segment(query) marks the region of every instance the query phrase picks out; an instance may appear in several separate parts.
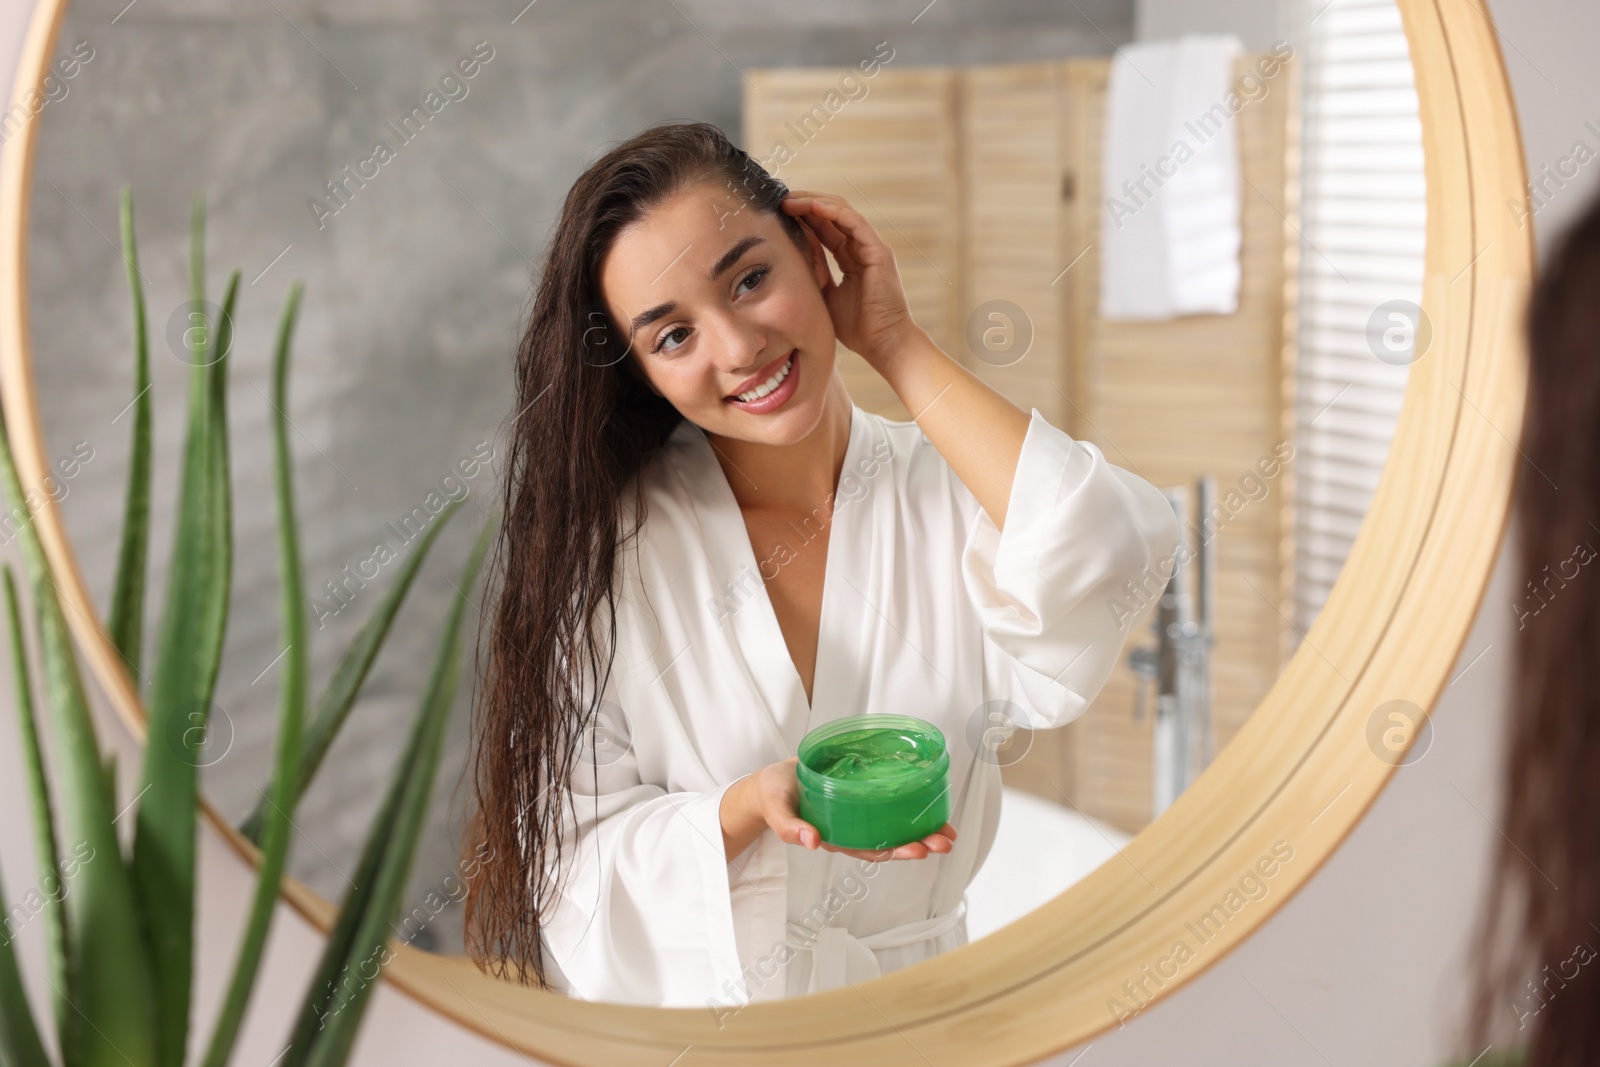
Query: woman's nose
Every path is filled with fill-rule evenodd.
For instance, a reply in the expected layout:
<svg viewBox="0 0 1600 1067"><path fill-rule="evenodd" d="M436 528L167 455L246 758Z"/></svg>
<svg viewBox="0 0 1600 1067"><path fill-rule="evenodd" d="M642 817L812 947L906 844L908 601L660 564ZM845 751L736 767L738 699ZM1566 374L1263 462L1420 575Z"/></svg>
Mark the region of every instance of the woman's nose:
<svg viewBox="0 0 1600 1067"><path fill-rule="evenodd" d="M746 376L756 371L772 354L763 333L750 325L729 317L712 329L709 339L712 343L715 354L713 358L718 369L733 377Z"/></svg>

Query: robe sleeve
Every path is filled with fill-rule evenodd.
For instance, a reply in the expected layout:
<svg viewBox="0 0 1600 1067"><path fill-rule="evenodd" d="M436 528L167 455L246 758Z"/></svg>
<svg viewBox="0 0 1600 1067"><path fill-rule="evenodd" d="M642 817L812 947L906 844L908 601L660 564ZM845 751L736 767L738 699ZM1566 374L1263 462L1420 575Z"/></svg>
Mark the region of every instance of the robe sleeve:
<svg viewBox="0 0 1600 1067"><path fill-rule="evenodd" d="M732 782L705 790L670 790L642 779L630 738L638 735L619 705L609 698L600 709L611 721L602 720L583 749L570 782L572 807L564 810L561 889L554 919L544 926L545 945L556 958L574 996L586 999L667 1007L715 1007L744 1002L745 995L734 931L729 866L722 838L719 803Z"/></svg>
<svg viewBox="0 0 1600 1067"><path fill-rule="evenodd" d="M1164 493L1142 477L1109 463L1095 444L1073 439L1049 423L1035 407L1025 436L1001 531L980 507L971 523L961 561L964 584L985 631L985 674L993 693L1018 692L1032 728L1057 728L1080 715L1101 689L1119 662L1124 643L1160 596L1173 567L1180 534L1178 519Z"/></svg>

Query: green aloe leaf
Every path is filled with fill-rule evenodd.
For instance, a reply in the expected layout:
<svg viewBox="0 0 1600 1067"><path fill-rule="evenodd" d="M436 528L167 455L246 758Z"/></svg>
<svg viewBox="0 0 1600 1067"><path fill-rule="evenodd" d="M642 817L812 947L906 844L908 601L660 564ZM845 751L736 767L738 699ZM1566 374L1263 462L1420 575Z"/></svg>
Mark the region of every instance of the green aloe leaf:
<svg viewBox="0 0 1600 1067"><path fill-rule="evenodd" d="M132 436L121 542L107 633L122 656L136 685L142 686L142 637L151 481L152 418L147 317L135 241L131 189L123 187L121 201L121 229L127 273L132 296L136 362L135 369Z"/></svg>
<svg viewBox="0 0 1600 1067"><path fill-rule="evenodd" d="M438 649L428 685L408 745L369 833L352 889L346 893L341 910L291 1038L290 1049L282 1067L335 1067L345 1062L351 1050L378 973L389 957L389 933L399 912L435 778L444 731L457 690L461 667L459 633L467 599L464 591L454 600ZM472 589L496 520L487 521L463 569L461 590Z"/></svg>
<svg viewBox="0 0 1600 1067"><path fill-rule="evenodd" d="M41 878L60 879L62 870L55 834L55 820L39 738L31 675L23 640L16 588L12 567L3 567L11 641L12 662L17 694L17 705L24 761L31 797L36 852ZM69 1036L72 1009L67 1001L67 932L64 902L66 887L57 881L56 892L44 892L43 920L46 924L46 960L52 986L56 992L54 1007L59 1040L65 1042ZM116 796L114 788L107 787L108 796Z"/></svg>
<svg viewBox="0 0 1600 1067"><path fill-rule="evenodd" d="M442 509L368 618L341 659L319 700L306 732L299 772L299 781L293 800L296 804L307 789L341 729L378 654L411 585L438 534L463 501L455 500ZM255 844L260 844L267 803L264 798L240 826L241 833Z"/></svg>
<svg viewBox="0 0 1600 1067"><path fill-rule="evenodd" d="M226 347L239 276L234 274L217 323L210 323L204 311L203 200L195 197L191 229L190 372L187 431L176 529L169 567L167 595L149 702L149 725L134 839L133 868L153 966L159 1064L181 1065L187 1040L192 979L199 748L207 725L225 632L231 563L225 415L221 404L229 358Z"/></svg>
<svg viewBox="0 0 1600 1067"><path fill-rule="evenodd" d="M106 790L105 772L78 665L49 562L31 516L10 447L8 432L0 415L0 481L13 512L30 516L20 527L23 562L32 588L54 743L55 765L64 834L82 860L66 904L67 930L66 989L58 991L74 1008L67 1042L72 1067L155 1063L154 1004L151 993L153 972L140 931L140 916L133 880L121 854L115 828L114 798Z"/></svg>
<svg viewBox="0 0 1600 1067"><path fill-rule="evenodd" d="M231 595L232 549L232 511L227 413L227 382L232 344L233 323L241 273L236 269L228 280L218 323L210 334L208 357L215 369L209 381L211 392L210 416L213 448L210 465L213 506L210 510L214 525L211 542L216 554L216 583L209 596L205 632L214 636L214 646L209 651L209 673L204 686L207 697L214 692L220 667L224 636Z"/></svg>
<svg viewBox="0 0 1600 1067"><path fill-rule="evenodd" d="M0 928L0 1062L18 1067L50 1067L50 1062L29 1006L9 932ZM0 880L0 899L5 899L3 882Z"/></svg>
<svg viewBox="0 0 1600 1067"><path fill-rule="evenodd" d="M298 765L302 749L302 730L307 688L307 615L302 588L298 530L293 498L292 461L288 437L287 366L290 340L303 286L297 281L291 288L282 316L274 360L274 428L283 639L287 646L283 661L282 692L274 771L264 832L264 844L253 905L241 944L234 975L219 1015L205 1061L206 1067L224 1067L231 1053L254 985L278 896L292 828L290 816L299 779Z"/></svg>

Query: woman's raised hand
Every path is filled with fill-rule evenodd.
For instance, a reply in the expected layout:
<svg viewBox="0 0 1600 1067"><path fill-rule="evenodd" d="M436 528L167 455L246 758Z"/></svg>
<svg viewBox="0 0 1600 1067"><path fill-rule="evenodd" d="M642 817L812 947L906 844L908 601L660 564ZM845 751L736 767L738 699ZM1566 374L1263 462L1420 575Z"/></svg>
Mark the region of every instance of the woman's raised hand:
<svg viewBox="0 0 1600 1067"><path fill-rule="evenodd" d="M953 849L957 831L948 821L937 831L920 840L907 843L892 849L863 850L839 847L823 842L817 829L798 815L799 787L795 769L799 757L791 758L769 765L753 776L755 800L763 820L786 843L813 849L820 848L875 861L924 858L932 853L948 853Z"/></svg>
<svg viewBox="0 0 1600 1067"><path fill-rule="evenodd" d="M912 318L892 249L858 211L836 194L805 190L791 190L782 201L783 208L806 224L838 262L844 279L835 283L830 276L822 292L839 341L883 374L884 364L905 341L921 331Z"/></svg>

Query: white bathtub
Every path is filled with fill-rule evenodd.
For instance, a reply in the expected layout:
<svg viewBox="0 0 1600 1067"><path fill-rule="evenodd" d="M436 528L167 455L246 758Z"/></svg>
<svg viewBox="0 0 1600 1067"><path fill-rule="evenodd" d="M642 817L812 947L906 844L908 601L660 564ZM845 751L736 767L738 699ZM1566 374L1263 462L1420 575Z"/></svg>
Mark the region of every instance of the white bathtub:
<svg viewBox="0 0 1600 1067"><path fill-rule="evenodd" d="M1114 855L1131 839L1130 835L1059 804L1020 790L1005 786L998 832L988 857L967 890L968 913L966 921L969 941L975 941L1042 905Z"/></svg>

